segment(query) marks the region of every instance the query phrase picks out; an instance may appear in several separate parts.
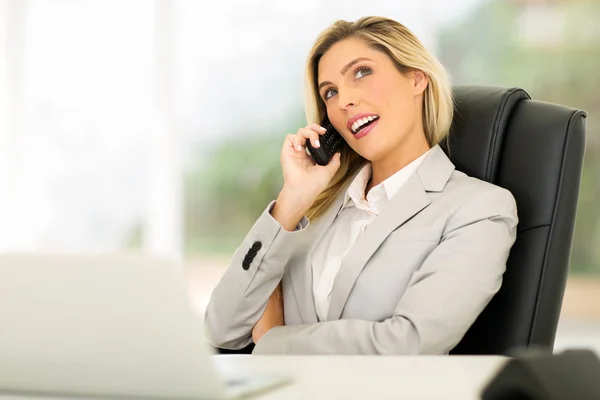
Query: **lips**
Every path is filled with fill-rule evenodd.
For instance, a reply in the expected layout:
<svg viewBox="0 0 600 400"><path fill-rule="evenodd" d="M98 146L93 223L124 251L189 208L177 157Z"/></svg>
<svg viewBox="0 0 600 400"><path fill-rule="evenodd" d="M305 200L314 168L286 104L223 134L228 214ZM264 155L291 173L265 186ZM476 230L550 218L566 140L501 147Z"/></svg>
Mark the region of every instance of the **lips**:
<svg viewBox="0 0 600 400"><path fill-rule="evenodd" d="M376 119L370 123L365 126L362 127L354 136L355 139L358 140L368 135L377 125L380 119Z"/></svg>
<svg viewBox="0 0 600 400"><path fill-rule="evenodd" d="M365 129L370 125L374 123L379 120L379 115L375 114L371 114L361 113L363 114L358 114L349 119L346 125L352 134L356 136L364 129Z"/></svg>
<svg viewBox="0 0 600 400"><path fill-rule="evenodd" d="M352 128L353 125L358 121L364 118L375 117L379 117L377 114L373 113L360 113L351 117L347 122L347 127L350 132L354 134L355 134L355 132Z"/></svg>

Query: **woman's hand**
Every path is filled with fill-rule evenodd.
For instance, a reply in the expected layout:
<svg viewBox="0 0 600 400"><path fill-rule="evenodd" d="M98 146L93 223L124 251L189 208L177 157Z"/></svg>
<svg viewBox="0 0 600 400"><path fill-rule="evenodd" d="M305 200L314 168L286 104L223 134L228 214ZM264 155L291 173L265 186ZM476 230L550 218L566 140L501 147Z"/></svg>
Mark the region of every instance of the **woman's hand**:
<svg viewBox="0 0 600 400"><path fill-rule="evenodd" d="M323 166L316 164L306 151L306 143L309 139L313 147L320 148L319 137L325 133L325 129L316 124L312 124L304 128L299 129L296 134L287 135L280 155L284 181L284 185L272 213L273 217L281 223L284 228L291 231L295 228L302 217L308 210L318 195L325 189L340 166L340 154L336 153L327 165Z"/></svg>
<svg viewBox="0 0 600 400"><path fill-rule="evenodd" d="M295 135L288 135L284 144L280 157L282 166L284 182L284 189L292 191L297 191L307 193L314 197L324 190L340 165L340 155L336 153L327 166L321 166L315 163L312 158L306 153L306 143L309 139L314 148L320 147L319 138L327 131L317 124L311 124L306 127L299 129Z"/></svg>
<svg viewBox="0 0 600 400"><path fill-rule="evenodd" d="M257 343L262 337L265 334L273 327L285 325L284 320L283 301L282 288L280 283L270 297L266 308L262 316L252 330L252 335L254 343Z"/></svg>

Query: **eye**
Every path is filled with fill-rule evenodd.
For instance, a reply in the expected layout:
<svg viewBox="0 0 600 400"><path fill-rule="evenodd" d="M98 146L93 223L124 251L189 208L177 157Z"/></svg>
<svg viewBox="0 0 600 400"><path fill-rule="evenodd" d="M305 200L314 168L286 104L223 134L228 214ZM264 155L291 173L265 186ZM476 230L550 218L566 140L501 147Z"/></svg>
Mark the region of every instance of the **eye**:
<svg viewBox="0 0 600 400"><path fill-rule="evenodd" d="M333 89L328 89L323 93L324 100L328 100L330 98L334 95L337 94L337 90Z"/></svg>
<svg viewBox="0 0 600 400"><path fill-rule="evenodd" d="M355 78L359 79L363 77L372 73L372 71L370 68L366 67L359 67L355 72Z"/></svg>

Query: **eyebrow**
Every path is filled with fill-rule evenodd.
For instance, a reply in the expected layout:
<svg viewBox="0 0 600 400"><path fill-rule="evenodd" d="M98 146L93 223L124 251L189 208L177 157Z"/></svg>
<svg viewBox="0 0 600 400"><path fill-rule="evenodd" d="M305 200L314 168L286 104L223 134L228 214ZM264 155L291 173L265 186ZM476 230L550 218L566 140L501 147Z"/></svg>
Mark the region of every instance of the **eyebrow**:
<svg viewBox="0 0 600 400"><path fill-rule="evenodd" d="M371 59L364 57L360 57L351 61L343 67L340 71L340 75L345 75L350 68L357 63L363 61L372 61ZM333 83L329 81L325 81L321 83L320 83L318 87L318 89L319 93L322 88L323 87L329 84Z"/></svg>

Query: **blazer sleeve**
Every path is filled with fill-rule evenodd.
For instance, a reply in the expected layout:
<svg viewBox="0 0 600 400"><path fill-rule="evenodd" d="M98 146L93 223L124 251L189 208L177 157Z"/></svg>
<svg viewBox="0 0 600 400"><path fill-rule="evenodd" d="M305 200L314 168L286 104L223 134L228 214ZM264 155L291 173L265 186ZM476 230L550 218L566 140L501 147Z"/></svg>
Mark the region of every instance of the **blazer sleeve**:
<svg viewBox="0 0 600 400"><path fill-rule="evenodd" d="M440 244L431 252L422 265L412 276L407 289L397 304L393 316L382 321L374 321L343 319L310 324L275 327L267 332L259 341L254 349L255 354L445 354L455 347L500 287L510 250L515 240L518 220L515 200L510 192L497 186L472 196L448 222Z"/></svg>
<svg viewBox="0 0 600 400"><path fill-rule="evenodd" d="M301 220L296 230L292 232L286 230L270 214L276 201L272 201L264 211L244 238L242 243L235 252L226 271L213 291L205 313L205 330L209 343L217 347L229 349L240 349L252 343L252 329L264 312L269 298L283 277L285 267L294 250L299 235L303 235L309 223L306 217Z"/></svg>

